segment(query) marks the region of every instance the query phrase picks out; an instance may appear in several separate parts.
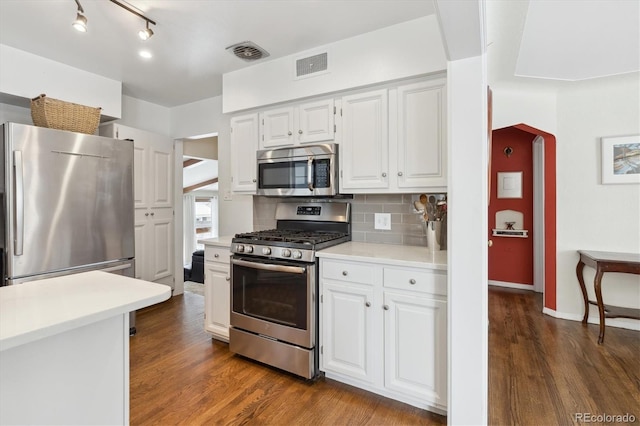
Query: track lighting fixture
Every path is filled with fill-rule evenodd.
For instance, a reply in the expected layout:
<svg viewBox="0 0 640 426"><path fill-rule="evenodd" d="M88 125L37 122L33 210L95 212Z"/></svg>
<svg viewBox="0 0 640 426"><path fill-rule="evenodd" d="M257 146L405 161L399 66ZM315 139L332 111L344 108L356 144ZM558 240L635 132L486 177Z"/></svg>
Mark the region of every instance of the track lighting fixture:
<svg viewBox="0 0 640 426"><path fill-rule="evenodd" d="M115 4L146 21L146 28L139 31L138 33L139 37L143 40L147 40L155 33L149 28L149 24L156 25L156 22L148 18L142 14L127 5L116 0L109 0Z"/></svg>
<svg viewBox="0 0 640 426"><path fill-rule="evenodd" d="M144 29L140 30L138 34L140 38L140 39L145 40L149 39L153 34L153 32L149 27L149 21L147 21L146 24L146 29Z"/></svg>
<svg viewBox="0 0 640 426"><path fill-rule="evenodd" d="M139 37L143 40L147 40L155 33L149 28L149 24L156 25L156 22L148 18L139 12L130 7L126 4L122 2L115 0L109 0L113 3L144 20L146 23L146 27L138 32ZM79 1L80 0L75 0L77 7L77 16L75 20L72 25L76 30L83 32L87 32L87 18L83 15L84 11Z"/></svg>
<svg viewBox="0 0 640 426"><path fill-rule="evenodd" d="M84 11L79 1L80 0L75 0L75 1L77 5L77 15L75 20L72 24L73 28L74 28L78 31L82 32L86 32L87 30L87 20L85 16L83 15Z"/></svg>

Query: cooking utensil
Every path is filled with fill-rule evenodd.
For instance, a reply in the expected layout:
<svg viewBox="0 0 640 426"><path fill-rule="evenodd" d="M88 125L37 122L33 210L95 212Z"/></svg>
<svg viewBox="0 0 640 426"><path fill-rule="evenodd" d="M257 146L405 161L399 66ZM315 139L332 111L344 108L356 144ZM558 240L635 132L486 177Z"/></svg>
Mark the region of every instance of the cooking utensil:
<svg viewBox="0 0 640 426"><path fill-rule="evenodd" d="M426 205L417 200L414 203L414 208L419 212L424 212L426 208Z"/></svg>

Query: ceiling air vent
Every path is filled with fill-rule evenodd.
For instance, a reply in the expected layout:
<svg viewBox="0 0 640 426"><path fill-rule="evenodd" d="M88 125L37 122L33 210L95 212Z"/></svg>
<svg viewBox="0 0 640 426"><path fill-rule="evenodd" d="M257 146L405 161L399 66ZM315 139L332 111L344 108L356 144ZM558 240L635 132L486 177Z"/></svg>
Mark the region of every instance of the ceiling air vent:
<svg viewBox="0 0 640 426"><path fill-rule="evenodd" d="M327 52L296 60L296 77L301 77L305 76L322 71L326 71L328 69Z"/></svg>
<svg viewBox="0 0 640 426"><path fill-rule="evenodd" d="M239 58L246 61L253 61L268 57L270 54L265 50L260 47L254 43L249 41L246 41L229 46L225 49L232 53Z"/></svg>

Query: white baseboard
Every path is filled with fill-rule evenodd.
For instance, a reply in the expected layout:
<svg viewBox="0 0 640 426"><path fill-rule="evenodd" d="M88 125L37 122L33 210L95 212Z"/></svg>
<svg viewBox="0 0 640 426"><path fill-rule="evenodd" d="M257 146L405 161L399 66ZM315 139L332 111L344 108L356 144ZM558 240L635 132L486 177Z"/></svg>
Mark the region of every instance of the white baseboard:
<svg viewBox="0 0 640 426"><path fill-rule="evenodd" d="M637 331L640 331L640 320L636 320L623 318L606 318L606 326L609 326ZM562 319L581 322L584 315L578 314L560 312L544 307L543 309L543 313L552 317ZM599 325L599 316L597 312L591 312L588 319L588 323Z"/></svg>
<svg viewBox="0 0 640 426"><path fill-rule="evenodd" d="M531 291L535 291L534 286L532 285L523 284L507 282L491 280L488 280L488 285L493 286L503 287L510 288L525 290Z"/></svg>

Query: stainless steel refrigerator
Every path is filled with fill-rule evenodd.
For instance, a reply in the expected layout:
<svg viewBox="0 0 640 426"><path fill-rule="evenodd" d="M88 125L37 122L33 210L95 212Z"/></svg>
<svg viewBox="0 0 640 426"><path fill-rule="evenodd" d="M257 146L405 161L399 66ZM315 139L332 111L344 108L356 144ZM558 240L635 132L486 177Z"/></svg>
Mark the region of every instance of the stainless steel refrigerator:
<svg viewBox="0 0 640 426"><path fill-rule="evenodd" d="M30 281L92 270L102 270L134 277L134 252L133 142L13 123L4 123L2 127L2 160L0 164L0 173L3 177L0 189L0 250L2 254L2 285L12 285ZM130 327L135 334L135 313L132 313Z"/></svg>

